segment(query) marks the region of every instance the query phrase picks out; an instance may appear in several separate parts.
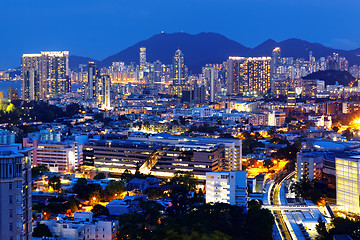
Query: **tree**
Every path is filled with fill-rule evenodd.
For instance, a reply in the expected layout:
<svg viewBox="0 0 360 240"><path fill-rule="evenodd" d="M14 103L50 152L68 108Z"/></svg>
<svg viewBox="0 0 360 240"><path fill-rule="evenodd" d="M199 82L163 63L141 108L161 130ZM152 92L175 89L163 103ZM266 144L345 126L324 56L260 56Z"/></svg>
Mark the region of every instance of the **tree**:
<svg viewBox="0 0 360 240"><path fill-rule="evenodd" d="M72 191L77 194L79 198L86 200L89 200L90 195L93 195L94 192L98 192L100 196L101 194L102 196L103 191L102 187L98 184L87 184L87 180L83 178L80 178L74 185ZM100 199L101 198L97 199L100 200Z"/></svg>
<svg viewBox="0 0 360 240"><path fill-rule="evenodd" d="M336 133L339 131L339 127L335 126L331 129Z"/></svg>
<svg viewBox="0 0 360 240"><path fill-rule="evenodd" d="M101 198L101 196L100 191L96 190L96 191L91 192L89 196L89 204L94 206L98 204L100 202Z"/></svg>
<svg viewBox="0 0 360 240"><path fill-rule="evenodd" d="M262 239L272 239L272 232L273 226L275 222L274 218L272 214L268 209L264 209L256 207L253 207L248 210L246 224L247 236L250 236L246 239L255 239L253 240ZM261 231L258 230L261 229Z"/></svg>
<svg viewBox="0 0 360 240"><path fill-rule="evenodd" d="M132 180L134 177L128 169L127 169L121 174L120 179L126 182L126 183Z"/></svg>
<svg viewBox="0 0 360 240"><path fill-rule="evenodd" d="M70 209L72 211L70 212L74 212L78 211L80 203L81 202L77 201L73 196L71 197L70 198L66 204L66 209Z"/></svg>
<svg viewBox="0 0 360 240"><path fill-rule="evenodd" d="M121 181L110 181L108 185L105 188L105 194L109 197L111 198L115 196L115 197L120 195L121 194L126 191L126 189L125 184Z"/></svg>
<svg viewBox="0 0 360 240"><path fill-rule="evenodd" d="M298 197L304 199L310 199L315 203L319 201L323 195L322 191L319 189L315 188L314 181L311 181L307 178L303 177L300 181L296 182L295 183L291 185L291 191L295 193L296 197Z"/></svg>
<svg viewBox="0 0 360 240"><path fill-rule="evenodd" d="M35 167L34 166L31 170L33 179L34 178L38 178L36 177L40 176L44 174L42 173L49 172L49 170L47 166L43 165L39 165Z"/></svg>
<svg viewBox="0 0 360 240"><path fill-rule="evenodd" d="M47 225L43 224L39 224L34 228L33 232L33 236L36 237L52 237L52 234L49 229Z"/></svg>
<svg viewBox="0 0 360 240"><path fill-rule="evenodd" d="M106 207L99 204L98 204L94 206L91 211L94 215L94 217L97 217L103 215L109 216L109 209Z"/></svg>
<svg viewBox="0 0 360 240"><path fill-rule="evenodd" d="M175 173L173 177L170 181L170 184L173 184L184 185L188 191L195 191L196 189L197 182L196 181L193 174L189 172L187 172L179 171Z"/></svg>
<svg viewBox="0 0 360 240"><path fill-rule="evenodd" d="M318 234L319 235L315 238L318 240L324 240L329 239L329 231L328 233L324 220L323 222L321 218L318 219L318 224L316 226L316 230Z"/></svg>
<svg viewBox="0 0 360 240"><path fill-rule="evenodd" d="M347 218L345 218L335 217L331 222L331 227L327 230L325 223L320 219L318 220L318 224L316 225L316 229L318 233L318 237L315 239L320 240L332 240L334 235L349 235L352 239L356 240L360 240L360 226L358 221L354 221Z"/></svg>
<svg viewBox="0 0 360 240"><path fill-rule="evenodd" d="M309 181L307 178L303 177L300 181L296 182L295 183L291 185L291 190L294 194L295 192L296 197L304 199L309 199L314 188L314 186L313 181Z"/></svg>
<svg viewBox="0 0 360 240"><path fill-rule="evenodd" d="M48 182L49 186L50 186L56 191L60 190L61 185L60 178L56 176L53 176L53 177L49 179L49 184Z"/></svg>
<svg viewBox="0 0 360 240"><path fill-rule="evenodd" d="M347 141L350 141L352 139L353 135L353 134L350 128L347 128L343 133L342 135L346 138Z"/></svg>
<svg viewBox="0 0 360 240"><path fill-rule="evenodd" d="M147 188L146 188L144 193L148 195L149 199L154 199L163 198L165 196L163 192L160 188L156 187L149 187Z"/></svg>
<svg viewBox="0 0 360 240"><path fill-rule="evenodd" d="M95 180L99 180L104 179L106 178L105 174L102 172L100 172L97 174L96 175L94 178Z"/></svg>

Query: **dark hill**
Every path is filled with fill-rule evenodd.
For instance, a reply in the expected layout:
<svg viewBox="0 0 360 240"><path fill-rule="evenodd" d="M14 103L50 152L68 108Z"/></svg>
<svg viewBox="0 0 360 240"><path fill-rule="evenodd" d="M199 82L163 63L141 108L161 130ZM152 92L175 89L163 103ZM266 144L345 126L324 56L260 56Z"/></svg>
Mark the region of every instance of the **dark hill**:
<svg viewBox="0 0 360 240"><path fill-rule="evenodd" d="M251 49L244 46L217 33L200 33L195 35L184 33L175 33L169 34L163 33L155 35L148 39L140 42L120 52L105 59L98 64L101 66L108 66L115 61L121 61L127 64L131 62L139 63L139 47L146 47L147 51L147 61L152 62L159 60L163 63L168 64L172 63L172 59L173 55L177 49L181 49L185 57L185 64L194 72L201 72L201 67L208 63L220 63L225 60L230 56L234 55L249 56Z"/></svg>
<svg viewBox="0 0 360 240"><path fill-rule="evenodd" d="M139 47L147 47L147 61L152 62L159 60L163 63L168 64L172 64L172 57L177 49L181 49L185 57L185 63L193 73L200 73L203 66L208 63L221 63L226 60L229 56L271 56L272 50L276 47L280 47L282 56L285 57L304 58L307 60L309 57L309 52L312 51L315 58L326 57L335 52L349 60L350 65L360 65L360 49L357 49L349 51L330 48L317 43L312 43L302 40L294 38L279 42L270 39L253 48L249 48L220 34L214 33L200 33L195 35L186 33L162 33L153 36L121 51L98 62L98 67L104 67L109 66L114 62L122 61L128 64L131 62L139 63ZM70 56L70 65L73 70L77 69L79 64L83 64L93 59L75 56Z"/></svg>
<svg viewBox="0 0 360 240"><path fill-rule="evenodd" d="M321 71L315 72L304 77L303 79L313 79L324 80L327 86L328 85L334 85L337 81L340 85L344 85L346 86L350 84L351 82L355 82L356 79L350 73L346 71L328 70L324 71Z"/></svg>

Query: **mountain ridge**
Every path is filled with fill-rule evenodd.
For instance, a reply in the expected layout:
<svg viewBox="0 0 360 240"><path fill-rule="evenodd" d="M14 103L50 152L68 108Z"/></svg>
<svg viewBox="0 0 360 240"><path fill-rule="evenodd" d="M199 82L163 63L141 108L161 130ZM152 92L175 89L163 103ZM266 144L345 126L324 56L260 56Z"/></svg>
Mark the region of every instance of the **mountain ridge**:
<svg viewBox="0 0 360 240"><path fill-rule="evenodd" d="M303 58L308 59L310 50L315 58L324 57L328 56L335 52L341 56L346 57L351 65L360 65L360 48L352 50L344 50L327 47L319 43L311 43L307 41L296 38L291 38L278 42L272 39L268 39L253 48L247 47L236 41L230 39L225 36L218 33L208 32L203 32L196 34L192 34L180 32L174 33L159 33L141 41L99 61L91 58L72 55L70 57L70 68L75 70L79 64L85 64L90 60L95 61L99 67L105 67L109 66L114 62L120 61L128 64L131 62L139 63L139 47L147 47L147 62L154 62L159 59L162 63L171 64L173 55L177 49L181 49L185 57L185 63L193 73L201 73L201 67L207 63L221 63L231 56L255 57L256 56L271 56L272 49L280 46L282 57L286 57Z"/></svg>

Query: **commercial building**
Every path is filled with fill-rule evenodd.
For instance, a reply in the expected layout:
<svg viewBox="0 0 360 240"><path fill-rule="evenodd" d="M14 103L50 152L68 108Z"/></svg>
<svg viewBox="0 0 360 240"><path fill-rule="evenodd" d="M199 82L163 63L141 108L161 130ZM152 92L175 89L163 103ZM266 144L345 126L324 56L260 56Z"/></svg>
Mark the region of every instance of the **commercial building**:
<svg viewBox="0 0 360 240"><path fill-rule="evenodd" d="M10 145L0 145L0 213L0 239L17 240L32 240L32 201L31 194L32 190L31 183L31 156L30 154L31 148L25 148L21 147L21 144L14 144Z"/></svg>
<svg viewBox="0 0 360 240"><path fill-rule="evenodd" d="M343 208L343 210L351 213L360 214L360 204L359 200L360 194L360 166L359 162L360 156L356 155L358 156L353 156L345 158L335 158L336 170L336 201L339 206Z"/></svg>
<svg viewBox="0 0 360 240"><path fill-rule="evenodd" d="M48 167L51 171L60 172L69 172L67 171L75 170L79 168L80 161L75 158L75 145L73 141L68 143L64 142L46 141L40 141L37 139L23 138L23 145L26 147L33 147L34 149L32 153L32 165L36 166L39 165L44 165Z"/></svg>
<svg viewBox="0 0 360 240"><path fill-rule="evenodd" d="M172 87L172 93L178 96L182 96L182 91L185 90L185 85L187 80L185 68L184 56L181 50L179 48L175 53L173 57L173 61L172 78L172 84L171 89Z"/></svg>
<svg viewBox="0 0 360 240"><path fill-rule="evenodd" d="M136 140L141 140L146 141L152 143L164 143L176 145L177 144L182 144L186 143L191 144L191 143L198 144L216 144L224 145L225 149L225 156L222 162L215 162L215 165L213 167L213 171L219 171L242 170L242 139L213 138L189 137L174 136L169 134L160 134L156 135L146 134L131 134L127 139Z"/></svg>
<svg viewBox="0 0 360 240"><path fill-rule="evenodd" d="M144 73L146 66L146 49L145 47L141 47L140 50L139 56L140 68L139 78L142 79L144 78Z"/></svg>
<svg viewBox="0 0 360 240"><path fill-rule="evenodd" d="M219 171L217 172L210 172L206 174L206 203L227 203L233 205L241 206L247 208L247 186L246 171Z"/></svg>
<svg viewBox="0 0 360 240"><path fill-rule="evenodd" d="M137 169L146 175L150 173L154 176L169 179L178 171L191 172L199 182L205 183L205 177L206 173L224 164L225 149L223 145L219 144L190 142L186 142L173 144L169 142L152 142L137 140L117 140L103 141L91 141L85 144L83 149L84 159L84 170L97 170L106 171L116 175L121 175L126 169L134 173Z"/></svg>

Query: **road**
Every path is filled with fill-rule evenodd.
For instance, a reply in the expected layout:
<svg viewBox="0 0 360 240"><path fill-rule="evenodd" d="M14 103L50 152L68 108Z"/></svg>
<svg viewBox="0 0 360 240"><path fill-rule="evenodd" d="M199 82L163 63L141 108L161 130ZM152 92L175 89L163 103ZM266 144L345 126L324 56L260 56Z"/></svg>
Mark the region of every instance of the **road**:
<svg viewBox="0 0 360 240"><path fill-rule="evenodd" d="M291 178L294 174L296 172L291 172L290 174L278 177L274 182L274 183L270 188L269 201L270 205L281 205L280 198L280 189L282 184L284 180ZM288 227L285 221L283 212L280 210L274 210L272 212L275 218L275 221L282 238L283 239L289 240L293 239L293 238L290 232L291 231Z"/></svg>

